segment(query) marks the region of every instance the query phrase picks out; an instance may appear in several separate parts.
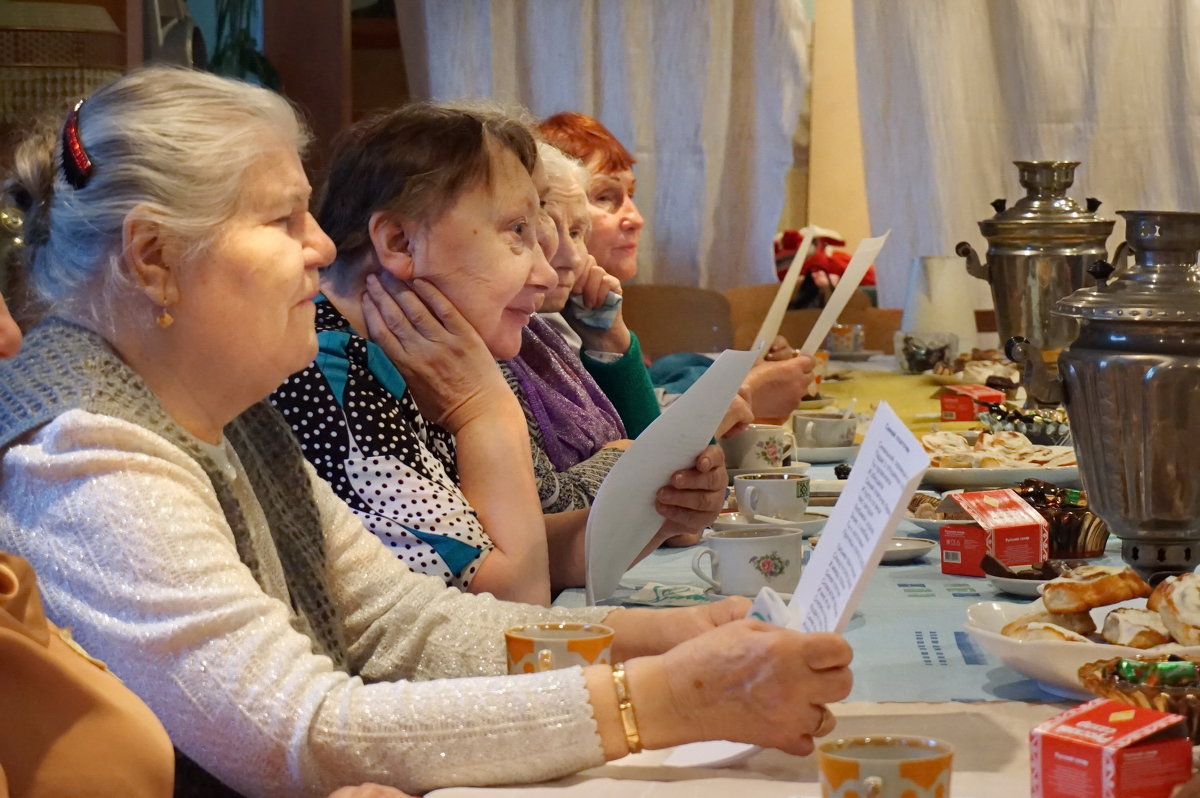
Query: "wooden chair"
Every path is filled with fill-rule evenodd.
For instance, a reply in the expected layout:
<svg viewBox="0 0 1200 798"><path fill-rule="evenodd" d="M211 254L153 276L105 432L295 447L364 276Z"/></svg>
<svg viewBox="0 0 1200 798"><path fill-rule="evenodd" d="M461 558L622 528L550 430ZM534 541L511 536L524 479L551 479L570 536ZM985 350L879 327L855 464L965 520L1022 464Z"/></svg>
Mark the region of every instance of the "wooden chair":
<svg viewBox="0 0 1200 798"><path fill-rule="evenodd" d="M730 303L721 292L690 286L668 285L627 285L623 287L624 298L622 310L625 323L638 335L643 352L653 359L676 352L719 352L732 346L733 340L730 316Z"/></svg>
<svg viewBox="0 0 1200 798"><path fill-rule="evenodd" d="M734 287L723 292L730 303L734 348L745 349L753 345L754 339L780 286L778 282ZM850 314L858 314L873 310L870 296L860 288L852 296L842 314L842 322L847 323L864 323L859 321L846 321ZM781 328L781 332L794 347L803 344L804 336L796 339ZM796 330L803 329L806 336L816 318L815 313L806 327L796 321ZM884 347L864 344L865 348L880 349ZM890 333L888 333L888 348L890 352L891 344ZM789 313L801 313L805 311L789 311Z"/></svg>
<svg viewBox="0 0 1200 798"><path fill-rule="evenodd" d="M862 324L864 329L864 348L889 353L894 352L893 335L901 326L903 311L899 309L865 308L854 309L847 307L839 317L838 322L845 324ZM797 348L803 344L821 312L818 308L788 311L779 331Z"/></svg>

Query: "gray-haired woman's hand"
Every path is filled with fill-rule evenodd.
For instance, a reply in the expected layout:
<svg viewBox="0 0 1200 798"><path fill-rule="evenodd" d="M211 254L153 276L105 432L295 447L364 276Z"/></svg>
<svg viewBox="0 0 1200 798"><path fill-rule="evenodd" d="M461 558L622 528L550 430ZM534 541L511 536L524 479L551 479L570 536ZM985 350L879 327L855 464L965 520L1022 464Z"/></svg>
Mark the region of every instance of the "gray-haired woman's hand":
<svg viewBox="0 0 1200 798"><path fill-rule="evenodd" d="M402 373L422 415L453 434L500 403L516 401L493 357L477 332L443 293L429 281L419 278L408 285L385 273L367 276L367 288L362 299L363 314L372 341L379 345Z"/></svg>
<svg viewBox="0 0 1200 798"><path fill-rule="evenodd" d="M626 663L628 683L644 745L659 748L692 741L723 739L772 747L800 755L812 753L815 737L830 733L836 720L825 705L844 699L852 688L851 647L841 636L832 634L805 634L749 619L724 624L659 656L635 659Z"/></svg>

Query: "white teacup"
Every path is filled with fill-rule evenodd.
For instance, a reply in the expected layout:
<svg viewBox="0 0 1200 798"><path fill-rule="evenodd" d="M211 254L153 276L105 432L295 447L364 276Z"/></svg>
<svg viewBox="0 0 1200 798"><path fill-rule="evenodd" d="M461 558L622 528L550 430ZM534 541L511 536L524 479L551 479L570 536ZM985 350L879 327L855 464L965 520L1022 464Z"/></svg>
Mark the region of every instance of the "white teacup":
<svg viewBox="0 0 1200 798"><path fill-rule="evenodd" d="M851 446L854 442L857 428L857 417L844 418L839 414L826 414L795 412L791 418L796 446L802 448L818 448Z"/></svg>
<svg viewBox="0 0 1200 798"><path fill-rule="evenodd" d="M725 454L727 468L746 469L784 466L784 459L789 458L796 444L793 434L787 427L777 425L759 424L750 424L745 430L729 438L721 439L720 444Z"/></svg>
<svg viewBox="0 0 1200 798"><path fill-rule="evenodd" d="M953 749L949 744L933 738L879 735L845 738L823 742L816 748L822 798L839 798L850 795L878 798L932 798L949 795Z"/></svg>
<svg viewBox="0 0 1200 798"><path fill-rule="evenodd" d="M695 553L692 562L693 572L723 595L755 596L765 585L784 593L791 593L798 583L802 567L803 537L798 530L769 527L758 529L735 529L712 533L704 539L704 546ZM710 558L711 577L701 570L701 562L706 557Z"/></svg>
<svg viewBox="0 0 1200 798"><path fill-rule="evenodd" d="M734 479L734 492L740 514L749 521L755 521L764 515L768 524L773 519L788 521L802 521L808 508L810 489L810 478L806 475L790 473L774 473L760 474L738 474Z"/></svg>
<svg viewBox="0 0 1200 798"><path fill-rule="evenodd" d="M508 672L512 674L530 673L579 665L583 667L594 664L610 664L614 630L604 624L568 622L560 623L548 622L511 627L505 631L505 638Z"/></svg>

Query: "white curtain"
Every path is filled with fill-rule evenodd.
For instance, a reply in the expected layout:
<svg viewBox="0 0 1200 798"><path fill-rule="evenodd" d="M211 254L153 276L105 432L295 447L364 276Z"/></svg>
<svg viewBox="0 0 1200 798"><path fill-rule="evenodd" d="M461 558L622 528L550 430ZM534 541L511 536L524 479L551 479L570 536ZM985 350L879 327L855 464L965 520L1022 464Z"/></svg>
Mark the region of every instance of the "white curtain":
<svg viewBox="0 0 1200 798"><path fill-rule="evenodd" d="M1114 212L1122 209L1200 210L1196 155L1200 150L1200 103L1195 99L1200 77L1200 1L1189 0L856 0L854 11L865 164L872 228L893 230L878 263L881 304L897 307L903 303L913 256L951 254L956 241L969 240L983 256L986 245L976 221L992 216L991 199L1023 197L1012 160L1080 160L1070 195L1081 203L1087 195L1102 199L1101 215L1119 219L1108 244L1110 253L1124 236L1124 224ZM978 307L992 306L986 283L967 276L964 268L959 279L969 281Z"/></svg>
<svg viewBox="0 0 1200 798"><path fill-rule="evenodd" d="M479 96L520 103L540 118L562 110L577 110L598 117L636 157L637 203L647 223L640 255L638 282L698 285L715 288L773 280L772 241L784 203L784 176L792 161L792 136L807 99L807 22L801 0L395 0L410 87L416 96L442 100Z"/></svg>

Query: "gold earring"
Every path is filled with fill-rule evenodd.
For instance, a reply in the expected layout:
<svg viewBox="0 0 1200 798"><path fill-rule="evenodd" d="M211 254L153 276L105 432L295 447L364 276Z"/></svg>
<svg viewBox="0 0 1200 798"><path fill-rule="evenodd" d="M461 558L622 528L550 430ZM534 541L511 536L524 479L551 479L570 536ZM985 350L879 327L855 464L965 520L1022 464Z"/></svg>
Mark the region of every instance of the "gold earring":
<svg viewBox="0 0 1200 798"><path fill-rule="evenodd" d="M172 325L174 321L173 317L164 307L156 318L156 322L160 328L166 328Z"/></svg>

